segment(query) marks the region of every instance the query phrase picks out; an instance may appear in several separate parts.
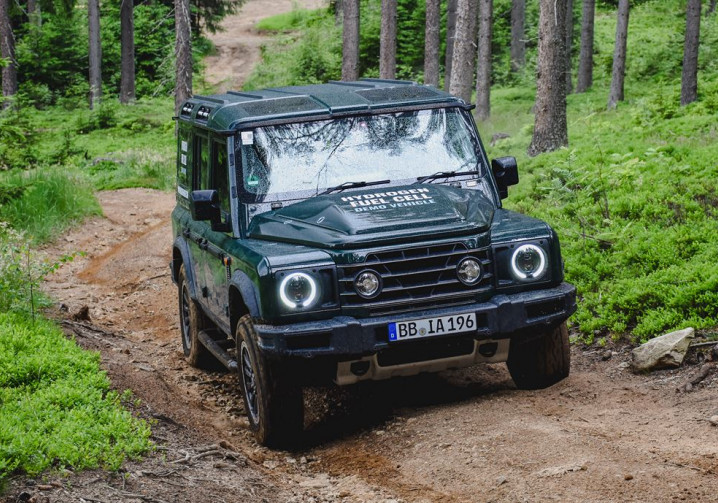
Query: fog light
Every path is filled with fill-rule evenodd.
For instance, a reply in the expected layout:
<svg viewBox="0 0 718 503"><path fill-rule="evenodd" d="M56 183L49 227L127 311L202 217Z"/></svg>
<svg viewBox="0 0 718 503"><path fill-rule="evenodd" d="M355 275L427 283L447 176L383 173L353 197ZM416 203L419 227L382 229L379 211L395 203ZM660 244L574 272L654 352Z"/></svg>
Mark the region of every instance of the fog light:
<svg viewBox="0 0 718 503"><path fill-rule="evenodd" d="M481 265L477 259L471 257L467 257L460 261L457 267L457 275L460 281L466 285L471 286L477 283L482 278L482 272Z"/></svg>
<svg viewBox="0 0 718 503"><path fill-rule="evenodd" d="M372 298L380 293L381 285L381 280L377 272L366 270L358 274L355 280L355 289L359 295L365 298Z"/></svg>

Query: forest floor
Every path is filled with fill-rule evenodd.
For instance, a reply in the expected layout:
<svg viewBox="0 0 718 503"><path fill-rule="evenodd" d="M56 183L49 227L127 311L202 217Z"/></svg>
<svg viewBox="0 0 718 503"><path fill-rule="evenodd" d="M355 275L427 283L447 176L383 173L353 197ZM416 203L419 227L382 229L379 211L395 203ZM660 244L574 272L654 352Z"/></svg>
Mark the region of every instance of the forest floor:
<svg viewBox="0 0 718 503"><path fill-rule="evenodd" d="M51 257L79 251L87 252L48 278L46 289L58 303L51 313L83 347L101 352L102 365L117 390L130 389L140 401L134 412L153 422L153 437L158 449L142 460L129 462L117 473L97 470L31 479L12 478L6 501L64 502L68 501L178 502L187 501L345 502L579 501L623 502L718 501L718 429L707 420L718 412L718 376L714 373L687 394L675 391L699 369L702 354L692 351L683 369L636 376L629 371L630 347L614 346L609 359L605 348L573 346L571 377L546 390L517 391L503 364L346 388L309 389L304 395L309 414L306 446L294 452L274 451L257 446L249 430L235 376L222 371L206 372L189 367L182 356L177 314L177 294L169 273L172 237L170 217L175 195L141 188L98 193L105 217L94 217L43 250Z"/></svg>
<svg viewBox="0 0 718 503"><path fill-rule="evenodd" d="M229 90L239 90L260 59L261 55L261 46L270 40L271 35L258 31L255 26L261 19L290 11L294 8L315 9L327 5L326 0L248 0L237 14L225 18L221 23L222 30L214 34L208 34L208 38L212 41L216 48L216 54L207 57L204 61L206 66L205 75L206 82L219 93Z"/></svg>

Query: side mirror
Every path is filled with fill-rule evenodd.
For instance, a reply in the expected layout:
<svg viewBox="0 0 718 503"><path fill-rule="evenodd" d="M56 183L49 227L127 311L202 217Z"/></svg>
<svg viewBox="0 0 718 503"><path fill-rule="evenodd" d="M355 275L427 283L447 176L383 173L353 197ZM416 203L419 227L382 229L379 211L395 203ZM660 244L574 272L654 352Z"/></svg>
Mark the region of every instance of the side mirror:
<svg viewBox="0 0 718 503"><path fill-rule="evenodd" d="M499 195L501 199L508 197L508 187L514 185L518 184L519 180L517 164L515 157L502 157L491 160L491 165L492 169L499 191Z"/></svg>
<svg viewBox="0 0 718 503"><path fill-rule="evenodd" d="M214 190L195 190L190 193L190 207L191 215L193 220L203 221L210 220L212 230L217 231L227 231L231 230L229 224L222 223L218 191Z"/></svg>

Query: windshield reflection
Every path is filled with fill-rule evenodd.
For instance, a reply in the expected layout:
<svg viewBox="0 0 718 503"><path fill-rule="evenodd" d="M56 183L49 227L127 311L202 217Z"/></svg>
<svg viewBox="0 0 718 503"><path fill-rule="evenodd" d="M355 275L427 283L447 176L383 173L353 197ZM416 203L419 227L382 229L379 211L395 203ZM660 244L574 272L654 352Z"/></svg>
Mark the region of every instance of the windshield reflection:
<svg viewBox="0 0 718 503"><path fill-rule="evenodd" d="M479 163L477 138L466 112L458 108L415 111L260 127L239 133L242 167L241 191L244 202L258 202L269 200L294 199L318 194L328 188L350 182L370 182L389 179L393 184L414 182L420 176L442 171L484 171Z"/></svg>

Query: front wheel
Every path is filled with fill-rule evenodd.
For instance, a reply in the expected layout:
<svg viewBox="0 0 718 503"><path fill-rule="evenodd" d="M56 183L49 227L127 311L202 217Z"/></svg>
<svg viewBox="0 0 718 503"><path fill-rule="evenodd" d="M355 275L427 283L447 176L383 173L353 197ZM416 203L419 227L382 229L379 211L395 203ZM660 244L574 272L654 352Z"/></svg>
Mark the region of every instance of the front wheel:
<svg viewBox="0 0 718 503"><path fill-rule="evenodd" d="M257 347L257 336L250 316L246 315L239 320L236 330L236 335L243 399L250 427L258 443L273 447L284 447L297 443L303 430L304 415L302 389L291 376L280 368L280 362L270 362Z"/></svg>
<svg viewBox="0 0 718 503"><path fill-rule="evenodd" d="M567 327L565 322L556 327L546 330L537 337L522 339L518 338L511 341L507 365L511 376L519 389L541 389L552 385L567 377L570 370L570 347Z"/></svg>

